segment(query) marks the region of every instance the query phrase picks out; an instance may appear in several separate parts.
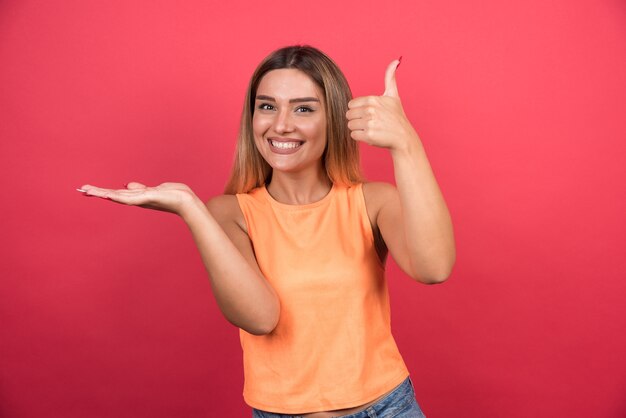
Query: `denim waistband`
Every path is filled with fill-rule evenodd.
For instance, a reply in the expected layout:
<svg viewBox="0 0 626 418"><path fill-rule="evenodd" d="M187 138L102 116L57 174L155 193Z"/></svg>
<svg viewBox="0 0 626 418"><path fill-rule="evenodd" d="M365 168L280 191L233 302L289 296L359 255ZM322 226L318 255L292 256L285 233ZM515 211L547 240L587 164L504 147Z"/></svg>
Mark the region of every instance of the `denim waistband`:
<svg viewBox="0 0 626 418"><path fill-rule="evenodd" d="M410 415L406 416L424 417L415 399L415 395L412 383L408 376L403 382L384 397L364 410L348 415L342 415L341 418L371 418L376 417L381 418L386 417L405 416L399 414L406 410ZM253 418L300 418L300 415L295 415L271 413L253 409ZM413 403L413 408L408 407Z"/></svg>

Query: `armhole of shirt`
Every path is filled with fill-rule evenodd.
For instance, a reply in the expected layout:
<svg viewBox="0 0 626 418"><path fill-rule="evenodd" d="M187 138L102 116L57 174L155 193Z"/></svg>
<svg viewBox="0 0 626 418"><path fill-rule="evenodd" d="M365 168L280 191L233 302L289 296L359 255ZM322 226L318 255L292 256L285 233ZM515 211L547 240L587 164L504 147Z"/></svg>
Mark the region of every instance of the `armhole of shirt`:
<svg viewBox="0 0 626 418"><path fill-rule="evenodd" d="M373 229L368 212L363 190L363 183L359 183L356 187L355 191L358 197L361 207L360 211L361 221L367 233L372 246L373 251L375 254L378 265L383 269L385 268L385 264L381 259L376 246L375 238Z"/></svg>
<svg viewBox="0 0 626 418"><path fill-rule="evenodd" d="M246 201L246 200L250 197L245 194L236 194L237 202L238 200L239 207L243 215L244 221L246 228L245 232L247 233L249 238L251 239L251 231L250 227L248 205Z"/></svg>

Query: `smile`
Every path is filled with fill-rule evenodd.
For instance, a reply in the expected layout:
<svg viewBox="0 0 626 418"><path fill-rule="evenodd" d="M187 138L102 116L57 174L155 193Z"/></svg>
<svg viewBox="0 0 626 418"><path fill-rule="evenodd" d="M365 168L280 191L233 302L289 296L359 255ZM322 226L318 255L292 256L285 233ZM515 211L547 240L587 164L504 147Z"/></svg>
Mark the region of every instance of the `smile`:
<svg viewBox="0 0 626 418"><path fill-rule="evenodd" d="M277 141L270 139L269 142L271 146L280 149L293 149L297 148L302 145L302 142L289 142Z"/></svg>

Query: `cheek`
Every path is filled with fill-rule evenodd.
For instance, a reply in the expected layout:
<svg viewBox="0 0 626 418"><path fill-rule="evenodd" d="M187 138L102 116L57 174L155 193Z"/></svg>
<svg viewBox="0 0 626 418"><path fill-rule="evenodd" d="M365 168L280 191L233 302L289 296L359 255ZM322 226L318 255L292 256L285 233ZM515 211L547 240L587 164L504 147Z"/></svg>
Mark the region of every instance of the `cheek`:
<svg viewBox="0 0 626 418"><path fill-rule="evenodd" d="M263 149L262 145L264 141L263 136L265 130L262 123L262 118L257 118L253 117L252 124L252 129L253 133L254 143L256 147L259 152L263 153Z"/></svg>
<svg viewBox="0 0 626 418"><path fill-rule="evenodd" d="M319 141L325 144L326 142L326 125L325 120L320 120L315 123L311 125L310 129L311 135L314 135L317 139L318 137Z"/></svg>
<svg viewBox="0 0 626 418"><path fill-rule="evenodd" d="M270 126L271 122L261 116L253 115L252 124L253 132L255 136L262 136L267 130Z"/></svg>
<svg viewBox="0 0 626 418"><path fill-rule="evenodd" d="M326 127L325 122L322 118L318 120L310 120L300 126L301 131L306 132L309 137L316 138L325 137L326 133Z"/></svg>

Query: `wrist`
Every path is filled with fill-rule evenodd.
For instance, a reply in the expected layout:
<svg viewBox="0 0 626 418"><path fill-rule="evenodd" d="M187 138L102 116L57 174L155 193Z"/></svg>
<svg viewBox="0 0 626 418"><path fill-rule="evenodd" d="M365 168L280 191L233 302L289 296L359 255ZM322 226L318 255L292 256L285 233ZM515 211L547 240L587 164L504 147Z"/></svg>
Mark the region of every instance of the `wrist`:
<svg viewBox="0 0 626 418"><path fill-rule="evenodd" d="M195 217L206 209L204 204L194 193L190 193L185 195L181 200L178 211L178 215L187 223Z"/></svg>
<svg viewBox="0 0 626 418"><path fill-rule="evenodd" d="M424 152L422 144L417 134L409 135L402 141L399 141L399 143L390 148L390 152L393 159L398 158L414 157Z"/></svg>

